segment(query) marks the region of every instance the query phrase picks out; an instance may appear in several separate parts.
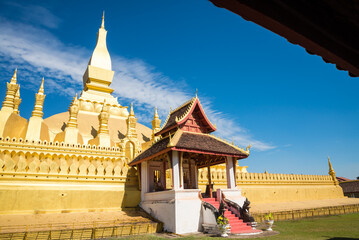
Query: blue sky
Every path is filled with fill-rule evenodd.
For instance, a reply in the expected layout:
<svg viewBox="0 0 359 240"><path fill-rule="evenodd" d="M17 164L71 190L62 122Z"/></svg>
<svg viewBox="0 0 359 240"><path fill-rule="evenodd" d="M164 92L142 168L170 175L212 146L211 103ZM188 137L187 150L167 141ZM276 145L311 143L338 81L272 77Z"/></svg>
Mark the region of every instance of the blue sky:
<svg viewBox="0 0 359 240"><path fill-rule="evenodd" d="M18 80L21 85L21 96L20 115L26 118L30 117L34 102L34 93L38 88L43 75L45 79L45 118L54 114L66 111L73 95L82 91L82 77L96 42L96 35L101 22L102 11L105 10L105 26L108 31L107 43L116 73L112 86L121 104L127 106L133 101L138 121L150 127L154 107L158 106L163 122L170 107L174 108L194 95L196 89L206 112L217 126L218 134L244 147L252 143L251 156L239 164L248 166L250 172L294 173L299 174L328 174L327 156L330 156L336 175L355 179L359 174L359 78L349 78L347 72L337 70L334 65L325 63L320 57L309 55L302 47L291 44L281 37L224 9L217 8L206 0L155 1L6 1L0 0L0 98L4 99L6 82L11 78L14 68L18 66Z"/></svg>

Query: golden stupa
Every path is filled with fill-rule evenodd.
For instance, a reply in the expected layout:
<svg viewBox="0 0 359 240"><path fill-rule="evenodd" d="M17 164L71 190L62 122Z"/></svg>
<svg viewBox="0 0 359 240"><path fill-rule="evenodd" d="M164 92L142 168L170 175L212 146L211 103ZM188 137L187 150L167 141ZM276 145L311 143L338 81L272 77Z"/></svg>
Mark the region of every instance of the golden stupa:
<svg viewBox="0 0 359 240"><path fill-rule="evenodd" d="M29 120L20 116L19 107L22 100L20 96L20 86L17 80L17 69L7 86L6 95L0 113L0 214L17 214L114 211L137 206L141 199L138 169L127 164L135 157L158 140L156 134L160 129L161 121L155 108L151 129L137 122L132 103L130 108L120 105L112 94L113 90L110 86L114 76L110 56L106 44L106 32L103 19L97 35L97 43L83 77L83 90L79 98L75 95L67 111L43 119L43 105L46 95L43 78L35 98L35 105ZM235 179L243 194L254 203L283 202L343 198L343 192L338 184L334 171L330 165L329 175L305 175L261 173L248 173L245 167L236 166ZM215 188L226 188L226 166L219 165L212 168L212 182ZM198 171L198 187L204 192L209 181L207 169L201 167Z"/></svg>
<svg viewBox="0 0 359 240"><path fill-rule="evenodd" d="M79 98L75 96L67 111L43 119L43 104L46 98L43 78L39 89L35 96L35 106L29 121L19 115L20 93L20 86L17 81L17 69L7 86L6 97L0 112L0 170L1 174L0 189L0 213L30 213L38 211L48 212L102 210L107 209L120 209L124 207L123 199L130 195L125 207L135 206L139 203L138 182L135 169L129 172L128 162L142 150L142 144L151 142L154 137L153 130L137 122L132 103L129 113L127 107L120 105L117 99L112 95L113 89L109 88L115 74L112 70L110 54L107 49L106 40L107 31L105 29L103 16L101 26L97 35L97 43L83 77L83 90ZM156 109L154 119L154 128L159 129L160 121ZM125 187L128 192L124 195Z"/></svg>

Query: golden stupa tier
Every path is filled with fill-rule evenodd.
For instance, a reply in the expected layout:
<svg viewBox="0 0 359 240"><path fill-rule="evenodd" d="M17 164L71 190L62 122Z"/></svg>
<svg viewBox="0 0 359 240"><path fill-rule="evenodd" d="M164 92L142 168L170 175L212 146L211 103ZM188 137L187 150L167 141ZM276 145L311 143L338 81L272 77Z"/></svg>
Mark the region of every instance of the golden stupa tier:
<svg viewBox="0 0 359 240"><path fill-rule="evenodd" d="M103 106L104 99L102 97L102 101L88 100L90 99L84 100L87 99L81 96L79 99L79 106L80 112L86 113L88 114L97 115L100 113ZM121 106L120 104L116 103L114 104L106 104L110 107L109 109L109 113L113 116L111 117L127 118L129 114L127 109L128 107ZM106 97L106 101L109 102L107 98ZM115 97L115 101L117 102L117 100Z"/></svg>

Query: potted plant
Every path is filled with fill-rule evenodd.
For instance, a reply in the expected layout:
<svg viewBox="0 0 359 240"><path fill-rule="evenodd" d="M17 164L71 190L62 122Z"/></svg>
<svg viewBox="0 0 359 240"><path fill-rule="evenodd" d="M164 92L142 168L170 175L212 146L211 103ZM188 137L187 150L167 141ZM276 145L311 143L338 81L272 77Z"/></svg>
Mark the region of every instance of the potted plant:
<svg viewBox="0 0 359 240"><path fill-rule="evenodd" d="M270 213L265 215L265 219L264 222L267 226L267 230L266 228L267 231L272 231L272 226L274 222L274 218L272 213L270 211Z"/></svg>
<svg viewBox="0 0 359 240"><path fill-rule="evenodd" d="M217 219L217 221L218 229L219 229L221 233L221 237L226 237L228 236L227 231L229 231L230 227L228 220L224 215L220 215Z"/></svg>

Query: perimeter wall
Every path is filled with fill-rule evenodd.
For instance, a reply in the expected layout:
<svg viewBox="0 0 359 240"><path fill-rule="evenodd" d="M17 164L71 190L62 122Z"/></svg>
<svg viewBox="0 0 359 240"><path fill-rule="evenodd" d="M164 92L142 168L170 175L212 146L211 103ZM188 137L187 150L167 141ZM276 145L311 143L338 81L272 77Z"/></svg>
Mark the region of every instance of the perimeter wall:
<svg viewBox="0 0 359 240"><path fill-rule="evenodd" d="M282 202L299 201L312 200L329 199L342 198L344 197L342 188L338 184L338 182L334 182L331 175L309 175L287 174L259 173L251 173L243 172L241 167L237 166L236 173L236 179L237 187L242 190L242 195L246 196L252 203L265 203ZM214 192L217 189L223 189L227 187L226 178L226 170L224 165L218 165L211 167L211 173ZM201 168L198 173L199 188L204 192L208 183L208 175L207 168Z"/></svg>
<svg viewBox="0 0 359 240"><path fill-rule="evenodd" d="M42 142L25 142L20 139L0 139L0 214L26 214L80 212L105 211L115 211L130 207L136 207L140 201L140 192L138 188L138 178L136 170L128 167L125 158L121 156L120 148L105 148L87 145L71 145L62 143Z"/></svg>

